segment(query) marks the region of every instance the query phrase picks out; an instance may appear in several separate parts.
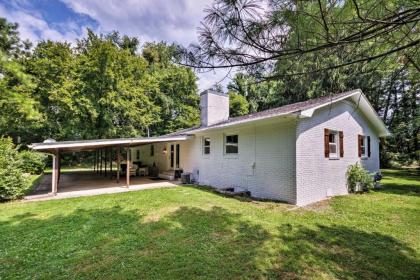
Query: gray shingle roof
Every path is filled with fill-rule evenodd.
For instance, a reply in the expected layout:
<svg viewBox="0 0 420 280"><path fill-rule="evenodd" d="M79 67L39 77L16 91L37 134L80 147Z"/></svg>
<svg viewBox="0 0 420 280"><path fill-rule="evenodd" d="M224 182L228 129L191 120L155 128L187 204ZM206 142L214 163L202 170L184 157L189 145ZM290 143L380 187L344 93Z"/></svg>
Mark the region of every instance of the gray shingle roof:
<svg viewBox="0 0 420 280"><path fill-rule="evenodd" d="M259 112L245 115L237 117L230 118L226 121L208 126L198 126L186 129L169 134L167 135L180 135L192 133L196 130L202 130L219 127L217 126L233 125L235 124L259 119L264 118L291 114L323 105L346 97L354 94L361 91L357 88L356 90L348 91L336 94L321 97L291 104L266 110Z"/></svg>

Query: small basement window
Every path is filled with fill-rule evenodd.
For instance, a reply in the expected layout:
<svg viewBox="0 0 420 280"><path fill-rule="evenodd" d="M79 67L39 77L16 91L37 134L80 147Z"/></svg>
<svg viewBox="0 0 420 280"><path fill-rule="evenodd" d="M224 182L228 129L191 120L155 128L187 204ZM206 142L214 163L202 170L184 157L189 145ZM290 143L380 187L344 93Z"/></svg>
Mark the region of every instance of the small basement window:
<svg viewBox="0 0 420 280"><path fill-rule="evenodd" d="M332 158L338 158L339 154L339 150L338 141L339 137L338 136L338 132L336 131L331 131L330 129L329 134L329 157Z"/></svg>
<svg viewBox="0 0 420 280"><path fill-rule="evenodd" d="M203 138L203 154L205 155L209 155L210 153L210 145L211 143L210 138Z"/></svg>
<svg viewBox="0 0 420 280"><path fill-rule="evenodd" d="M225 154L238 154L238 135L226 135L225 138Z"/></svg>

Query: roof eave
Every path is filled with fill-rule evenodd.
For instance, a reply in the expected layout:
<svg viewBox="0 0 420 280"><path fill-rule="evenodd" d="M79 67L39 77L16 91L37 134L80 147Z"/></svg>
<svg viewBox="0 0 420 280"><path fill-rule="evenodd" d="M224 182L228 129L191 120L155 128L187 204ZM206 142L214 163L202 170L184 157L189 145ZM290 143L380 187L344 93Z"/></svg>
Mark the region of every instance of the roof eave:
<svg viewBox="0 0 420 280"><path fill-rule="evenodd" d="M102 147L123 146L132 146L144 144L159 143L164 142L189 140L192 136L190 135L177 135L179 136L163 137L144 138L132 139L114 139L94 140L90 140L77 142L67 143L63 142L47 143L34 143L28 146L30 148L33 150L43 152L50 152L59 149L78 149L82 150L91 148L92 149L97 149Z"/></svg>
<svg viewBox="0 0 420 280"><path fill-rule="evenodd" d="M319 105L299 112L299 118L309 118L313 116L314 112L318 109L349 98L357 98L353 101L359 105L360 101L364 102L362 110L364 114L369 115L374 118L370 118L372 122L375 126L377 130L379 137L386 137L391 135L391 134L380 117L379 116L370 103L367 98L360 89L356 89L348 94L341 97Z"/></svg>

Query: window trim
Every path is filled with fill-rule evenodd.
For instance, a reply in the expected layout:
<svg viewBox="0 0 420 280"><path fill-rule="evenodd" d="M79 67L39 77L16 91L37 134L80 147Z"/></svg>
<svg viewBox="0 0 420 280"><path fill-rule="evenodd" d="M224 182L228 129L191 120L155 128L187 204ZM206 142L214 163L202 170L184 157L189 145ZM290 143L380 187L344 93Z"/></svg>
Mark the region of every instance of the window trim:
<svg viewBox="0 0 420 280"><path fill-rule="evenodd" d="M234 156L239 155L239 134L237 133L232 133L228 134L224 134L223 140L224 144L224 147L223 151L224 155L229 156ZM233 146L237 147L237 152L235 153L228 153L226 149L227 147L228 146ZM237 143L230 142L229 144L227 141L227 137L229 137L230 136L236 136L237 138Z"/></svg>
<svg viewBox="0 0 420 280"><path fill-rule="evenodd" d="M367 141L368 136L365 135L361 135L362 143L360 143L361 148L360 146L362 152L361 153L361 157L359 158L363 159L367 159L368 157L368 139Z"/></svg>
<svg viewBox="0 0 420 280"><path fill-rule="evenodd" d="M339 135L339 131L335 130L329 130L329 135L334 135L334 142L332 142L328 141L328 149L329 153L328 158L331 159L340 159L340 144ZM336 151L335 153L331 153L331 146L329 145L335 145L336 147Z"/></svg>
<svg viewBox="0 0 420 280"><path fill-rule="evenodd" d="M211 152L211 138L209 137L202 137L202 155L205 156L210 156ZM206 148L208 148L208 153L206 153ZM208 145L206 145L206 141L208 141Z"/></svg>

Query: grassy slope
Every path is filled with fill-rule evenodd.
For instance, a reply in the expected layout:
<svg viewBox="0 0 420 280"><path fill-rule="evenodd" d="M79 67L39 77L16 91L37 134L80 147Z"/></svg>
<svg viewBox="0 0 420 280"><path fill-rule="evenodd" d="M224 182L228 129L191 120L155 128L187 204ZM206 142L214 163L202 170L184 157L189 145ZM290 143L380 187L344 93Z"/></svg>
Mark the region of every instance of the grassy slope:
<svg viewBox="0 0 420 280"><path fill-rule="evenodd" d="M330 279L335 278L414 279L420 275L420 181L417 175L386 170L384 179L385 189L367 194L338 197L310 208L298 209L289 205L266 202L245 201L220 196L204 189L185 187L41 202L22 203L18 202L0 205L0 279L70 279L74 278L127 279L150 278L154 279L193 278L303 278Z"/></svg>

